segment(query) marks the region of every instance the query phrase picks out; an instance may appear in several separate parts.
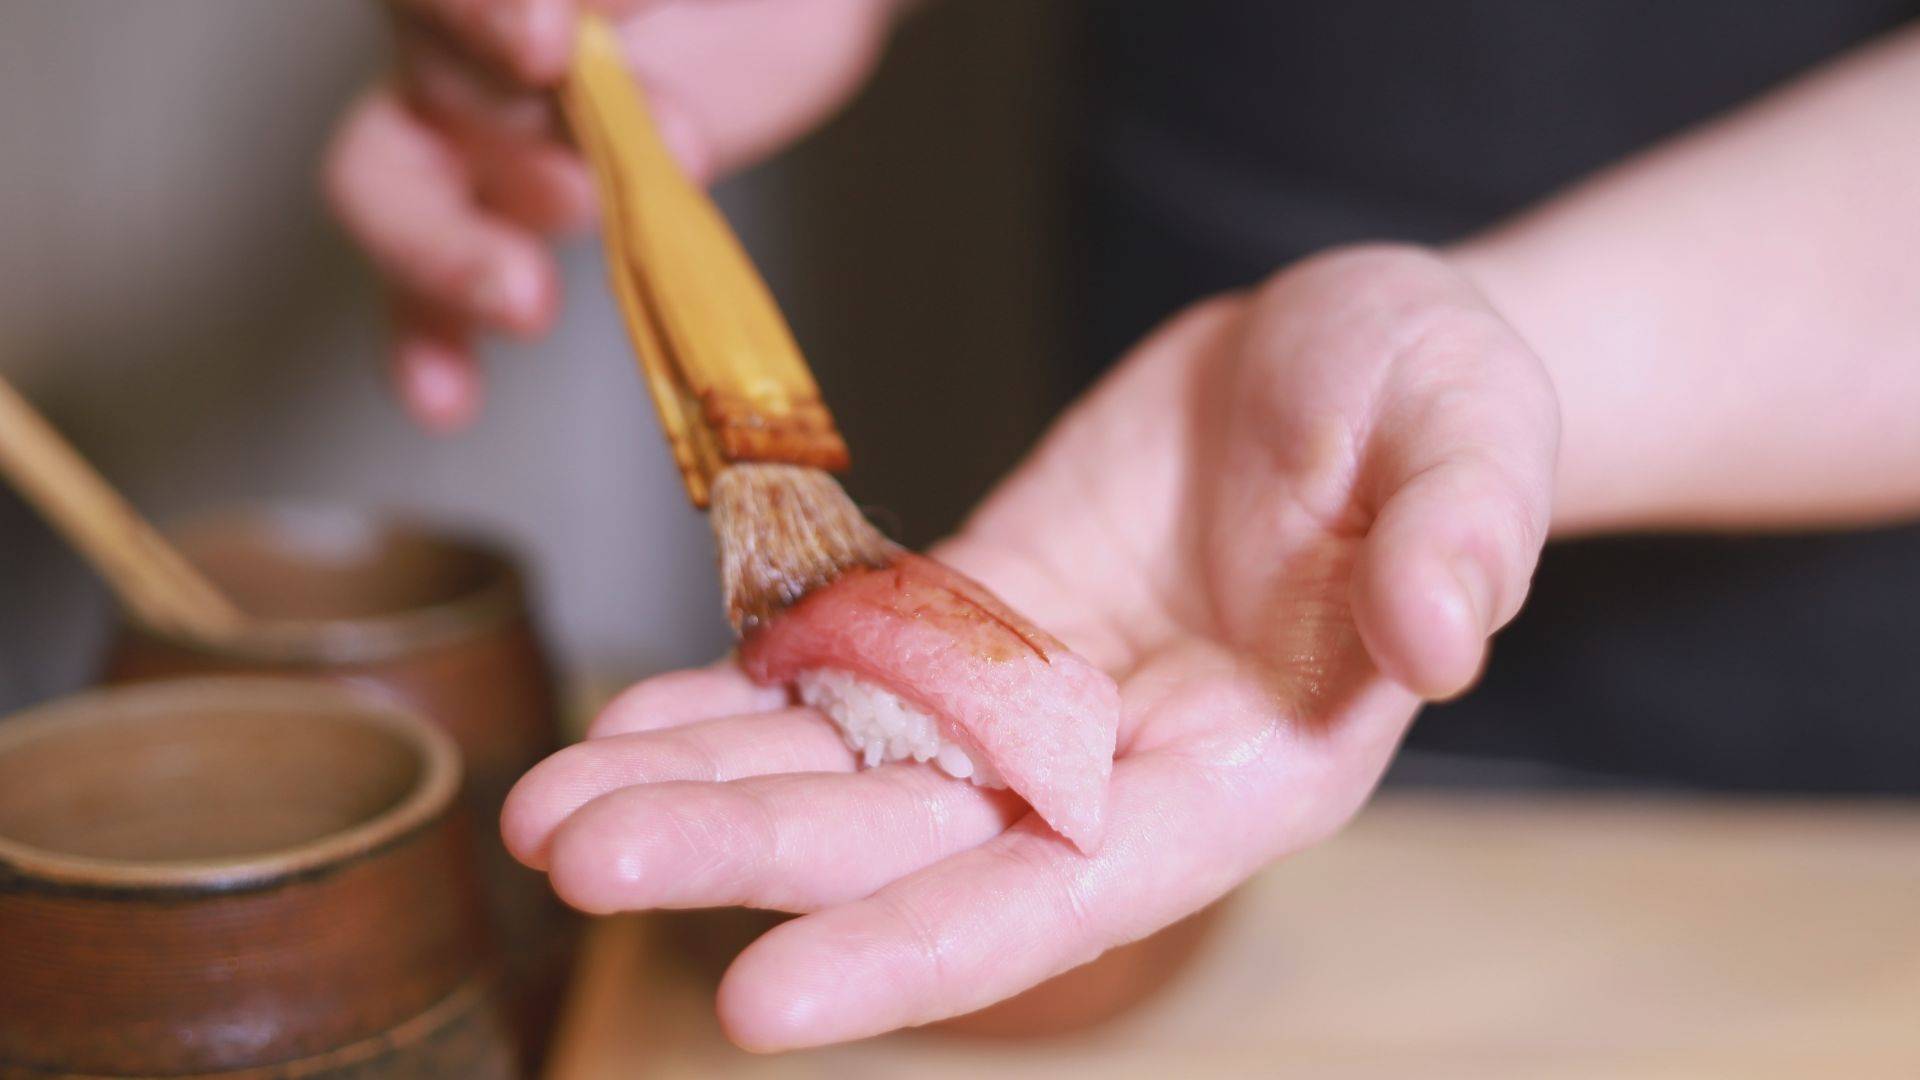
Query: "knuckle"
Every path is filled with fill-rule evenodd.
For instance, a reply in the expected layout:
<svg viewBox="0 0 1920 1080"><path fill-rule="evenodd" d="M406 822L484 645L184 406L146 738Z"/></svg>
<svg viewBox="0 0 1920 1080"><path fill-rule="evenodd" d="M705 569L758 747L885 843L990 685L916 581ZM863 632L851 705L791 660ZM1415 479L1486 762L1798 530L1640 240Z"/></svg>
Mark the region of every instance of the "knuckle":
<svg viewBox="0 0 1920 1080"><path fill-rule="evenodd" d="M940 933L938 917L927 910L928 905L909 896L884 891L872 898L899 931L898 937L906 943L911 959L923 968L928 977L925 985L938 986L949 983L953 972L952 936Z"/></svg>

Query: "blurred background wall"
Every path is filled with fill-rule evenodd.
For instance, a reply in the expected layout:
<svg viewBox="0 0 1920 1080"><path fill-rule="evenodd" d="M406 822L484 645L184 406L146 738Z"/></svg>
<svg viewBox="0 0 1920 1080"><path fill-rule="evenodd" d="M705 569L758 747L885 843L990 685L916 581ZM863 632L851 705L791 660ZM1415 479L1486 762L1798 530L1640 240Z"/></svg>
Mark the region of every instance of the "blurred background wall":
<svg viewBox="0 0 1920 1080"><path fill-rule="evenodd" d="M145 510L162 518L241 499L298 498L406 508L495 532L529 559L548 628L569 671L609 680L704 660L724 649L705 523L685 506L601 277L597 243L576 240L565 248L567 303L556 333L540 343L490 346L491 397L477 429L447 440L413 430L385 393L380 302L368 272L319 207L315 169L337 113L384 62L383 25L373 3L172 0L168 3L3 0L0 24L0 368ZM874 84L848 113L792 154L724 185L721 196L789 311L857 453L850 489L915 544L940 535L1033 438L1047 408L1043 358L1059 345L1058 214L1065 8L1016 0L937 4L904 25ZM11 493L0 493L0 710L52 696L88 681L106 630L107 599L81 565Z"/></svg>

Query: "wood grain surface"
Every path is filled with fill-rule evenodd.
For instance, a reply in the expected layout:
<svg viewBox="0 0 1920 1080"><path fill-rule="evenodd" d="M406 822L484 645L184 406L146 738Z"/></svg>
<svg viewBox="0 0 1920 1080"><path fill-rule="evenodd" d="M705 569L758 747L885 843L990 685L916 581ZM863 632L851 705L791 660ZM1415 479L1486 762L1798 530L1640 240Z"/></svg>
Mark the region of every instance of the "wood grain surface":
<svg viewBox="0 0 1920 1080"><path fill-rule="evenodd" d="M245 616L120 495L4 378L0 378L0 473L98 571L123 605L153 624L202 640L223 640L245 628Z"/></svg>
<svg viewBox="0 0 1920 1080"><path fill-rule="evenodd" d="M669 961L647 916L599 922L548 1075L556 1080L632 1077L862 1078L1271 1076L1350 1077L1920 1077L1920 804L1389 795L1332 842L1272 868L1244 889L1189 975L1160 998L1107 1028L1063 1041L1008 1043L906 1032L849 1046L765 1058L742 1053L725 1042L711 1014L712 978Z"/></svg>
<svg viewBox="0 0 1920 1080"><path fill-rule="evenodd" d="M777 462L835 471L848 467L848 451L777 302L726 218L703 189L686 176L653 122L643 92L631 76L618 35L604 20L590 15L580 21L573 61L559 96L570 127L597 180L611 289L619 303L659 417L694 505L704 507L718 469L739 462Z"/></svg>

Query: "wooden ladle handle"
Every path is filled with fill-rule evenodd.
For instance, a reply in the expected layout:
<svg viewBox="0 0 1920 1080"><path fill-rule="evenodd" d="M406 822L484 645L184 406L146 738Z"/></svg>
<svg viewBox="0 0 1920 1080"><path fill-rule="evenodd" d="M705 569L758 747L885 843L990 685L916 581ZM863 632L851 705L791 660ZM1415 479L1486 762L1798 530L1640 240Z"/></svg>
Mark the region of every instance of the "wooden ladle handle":
<svg viewBox="0 0 1920 1080"><path fill-rule="evenodd" d="M141 517L4 378L0 378L0 471L101 574L123 604L140 619L154 628L217 641L238 632L245 618L239 609L192 566L154 527Z"/></svg>

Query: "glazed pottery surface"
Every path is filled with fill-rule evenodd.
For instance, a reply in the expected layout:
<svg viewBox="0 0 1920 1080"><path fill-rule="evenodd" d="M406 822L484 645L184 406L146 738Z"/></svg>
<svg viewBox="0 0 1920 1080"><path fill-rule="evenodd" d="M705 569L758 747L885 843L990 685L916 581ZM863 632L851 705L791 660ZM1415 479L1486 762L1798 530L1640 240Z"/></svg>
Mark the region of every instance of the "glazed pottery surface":
<svg viewBox="0 0 1920 1080"><path fill-rule="evenodd" d="M207 515L170 531L190 560L262 625L257 635L211 646L129 623L117 635L106 665L107 679L116 682L220 672L278 673L320 676L383 693L432 719L458 743L466 764L465 800L471 812L495 933L504 961L505 988L524 1044L533 1055L548 1031L567 973L576 921L552 895L544 876L520 866L504 851L495 822L506 793L518 777L559 745L555 681L529 612L522 578L511 557L488 543L433 527L337 507L271 505Z"/></svg>
<svg viewBox="0 0 1920 1080"><path fill-rule="evenodd" d="M193 1075L267 1069L262 1075L405 1076L419 1060L461 1060L467 1076L511 1076L511 1049L486 988L486 927L468 822L459 800L459 754L447 735L403 709L324 682L220 677L91 692L0 721L0 1075Z"/></svg>

